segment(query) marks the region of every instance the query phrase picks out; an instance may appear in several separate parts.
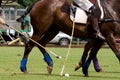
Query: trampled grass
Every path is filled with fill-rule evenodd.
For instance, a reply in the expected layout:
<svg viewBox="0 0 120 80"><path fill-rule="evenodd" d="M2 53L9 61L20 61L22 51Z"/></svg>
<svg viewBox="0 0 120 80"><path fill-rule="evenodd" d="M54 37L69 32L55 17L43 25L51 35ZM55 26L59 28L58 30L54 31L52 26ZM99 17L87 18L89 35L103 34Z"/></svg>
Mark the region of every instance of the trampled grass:
<svg viewBox="0 0 120 80"><path fill-rule="evenodd" d="M36 47L32 50L29 56L28 62L27 65L27 69L29 72L30 73L26 75L21 72L19 68L19 64L21 59L23 55L24 49L24 47L0 47L0 80L120 80L120 66L118 61L114 54L111 50L112 49L106 48L102 48L99 52L98 57L101 68L102 66L103 72L98 73L97 71L96 73L93 67L93 64L90 65L89 72L89 76L91 77L84 77L84 76L81 69L77 71L74 71L75 65L79 60L81 57L83 50L83 48L71 48L70 51L70 55L68 56L68 60L66 61L65 70L64 68L64 73L69 73L70 75L70 77L59 76L60 73L62 68L65 57L67 53L68 48L49 48L47 49L51 50L57 54L63 57L62 59L56 59L51 53L50 55L52 58L54 62L54 66L52 74L50 75L47 74L47 69L46 71L47 64L44 62L43 57L41 53Z"/></svg>

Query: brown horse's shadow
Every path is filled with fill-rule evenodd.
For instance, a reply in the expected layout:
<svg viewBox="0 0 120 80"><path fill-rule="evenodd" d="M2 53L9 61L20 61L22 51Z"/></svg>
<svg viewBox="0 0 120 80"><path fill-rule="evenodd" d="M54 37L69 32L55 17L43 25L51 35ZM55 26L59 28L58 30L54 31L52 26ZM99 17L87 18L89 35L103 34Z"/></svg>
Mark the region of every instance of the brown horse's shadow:
<svg viewBox="0 0 120 80"><path fill-rule="evenodd" d="M48 76L57 77L55 76L60 77L66 77L64 76L60 76L60 75L56 73L57 74L52 74L50 75L46 73L30 73L26 74L22 73L14 73L12 74L11 75L11 76L20 75L39 75ZM95 79L93 78L97 79L95 78L100 79L104 79L102 78L107 79L113 80L114 79L119 80L120 78L119 76L115 77L117 76L105 76L107 75L101 76L96 75L95 76L91 76L87 77L90 78ZM116 74L120 73L120 72L107 71L103 71L102 73L111 74L112 73ZM70 77L72 76L73 77L77 77L75 78L80 77L84 78L86 76L82 75L77 75L71 74ZM94 71L89 71L92 72Z"/></svg>
<svg viewBox="0 0 120 80"><path fill-rule="evenodd" d="M104 76L95 75L93 76L88 76L88 78L97 79L102 79L100 80L105 79L114 80L112 79L116 80L120 80L120 77L119 76L115 77L117 76L108 76L104 75ZM120 73L120 72L114 72L110 71L112 72L108 71L104 71L101 73L107 73L105 74L109 73L108 74L114 73L114 75ZM86 77L83 75L72 75L70 76L79 77ZM94 71L90 71L88 72L92 72ZM97 73L96 72L96 74L97 74Z"/></svg>
<svg viewBox="0 0 120 80"><path fill-rule="evenodd" d="M58 74L54 74L42 73L25 73L27 74L23 73L21 73L17 72L19 73L15 72L11 74L11 76L20 75L37 75L50 76L61 76Z"/></svg>
<svg viewBox="0 0 120 80"><path fill-rule="evenodd" d="M103 78L106 79L113 80L114 79L119 80L120 78L120 77L116 77L110 76L112 77L108 76L110 77L106 76L90 76L91 78L95 78L96 79L97 78L102 80Z"/></svg>

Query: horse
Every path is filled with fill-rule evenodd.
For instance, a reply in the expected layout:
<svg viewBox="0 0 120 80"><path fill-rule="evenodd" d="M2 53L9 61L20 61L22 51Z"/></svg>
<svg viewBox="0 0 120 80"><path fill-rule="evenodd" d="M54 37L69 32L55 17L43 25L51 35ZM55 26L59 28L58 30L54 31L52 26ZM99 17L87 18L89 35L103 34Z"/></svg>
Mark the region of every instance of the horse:
<svg viewBox="0 0 120 80"><path fill-rule="evenodd" d="M113 48L114 53L119 53L120 53L116 44L115 45L114 34L115 34L119 36L120 36L119 29L120 31L119 27L120 29L120 20L119 22L120 18L119 13L120 15L119 9L120 9L119 5L120 1L116 0L112 1L114 0L109 1L105 0L107 1L103 1L101 0L102 4L103 7L106 13L107 13L105 18L108 17L106 18L110 17L108 18L118 19L116 20L118 21L114 22L110 23L112 22L106 23L101 24L102 27L108 27L105 29L110 30L108 28L112 27L111 28L111 30L114 25L115 29L111 32L106 34L106 40L110 46L111 48L112 50ZM90 55L87 60L85 60L86 58L84 56L87 56L88 52L85 51L90 51L88 50L84 50L85 53L83 54L83 59L82 58L81 60L79 63L83 62L82 61L82 60L85 62L82 66L82 70L84 75L87 76L88 76L88 69L92 59L94 59L94 57L96 57L98 51L102 46L101 42L98 42L98 45L97 43L93 43L93 44L87 46L87 43L86 46L90 48L86 48L89 49L91 48L89 47L95 45L91 50ZM119 57L118 56L119 54L115 56ZM80 67L77 67L78 70ZM110 38L110 42L109 40ZM88 43L90 43L89 41ZM113 43L110 43L111 42Z"/></svg>
<svg viewBox="0 0 120 80"><path fill-rule="evenodd" d="M44 46L57 35L59 31L65 32L65 33L70 35L72 30L72 21L71 21L69 16L70 12L71 1L67 0L49 0L49 2L46 0L41 0L36 3L35 4L32 9L30 13L31 21L31 23L33 27L34 32L32 37L31 38L36 41L43 46ZM104 36L106 37L106 41L113 51L119 60L120 60L120 55L119 51L116 47L116 45L112 45L113 43L115 44L115 42L111 39L113 39L112 35L108 35L111 34L113 34L114 30L117 27L112 27L116 24L113 24L114 19L109 25L110 27L107 27L108 29L107 31L106 27L102 27L101 26L101 31ZM98 41L100 41L101 44L98 44L101 45L105 42L99 39L96 40L92 38L91 37L86 30L86 24L75 24L75 26L74 37L83 38L90 38L90 40L87 44L86 47L88 47L92 41L95 43ZM26 73L27 71L27 66L26 68L27 60L28 56L32 49L35 45L35 43L31 41L29 41L25 46L24 56L23 57L20 64L20 68L22 72ZM48 73L51 74L53 66L53 62L52 59L46 50L41 47L37 45L36 45L42 53L44 57L44 61L48 64L47 70L48 68ZM91 43L92 47L90 45L90 48L95 49L95 46L98 46L96 45L92 45ZM94 29L90 28L88 28L92 31ZM86 50L86 51L90 49L85 48ZM97 53L97 49L95 52ZM111 23L112 26L110 26ZM93 53L93 51L90 52ZM104 20L103 22L105 22ZM106 26L105 24L104 26Z"/></svg>

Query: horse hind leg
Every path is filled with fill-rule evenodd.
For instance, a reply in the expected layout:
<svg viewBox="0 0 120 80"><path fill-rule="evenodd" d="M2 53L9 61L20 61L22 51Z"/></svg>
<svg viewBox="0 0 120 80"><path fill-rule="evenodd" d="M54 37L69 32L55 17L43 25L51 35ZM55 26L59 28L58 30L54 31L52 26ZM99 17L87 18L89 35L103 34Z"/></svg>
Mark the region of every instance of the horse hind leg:
<svg viewBox="0 0 120 80"><path fill-rule="evenodd" d="M26 64L27 66L28 56L29 54L33 48L35 44L35 43L30 40L25 46L24 55L20 63L20 68L22 72L27 73L27 69ZM32 38L34 41L38 41L40 36L33 34Z"/></svg>
<svg viewBox="0 0 120 80"><path fill-rule="evenodd" d="M49 74L51 74L53 66L53 62L48 52L43 48L39 46L38 47L42 53L44 57L44 61L48 64L47 69ZM45 34L44 37L38 42L43 46L45 46L49 41L55 37L55 35L51 34ZM49 35L49 40L48 38Z"/></svg>
<svg viewBox="0 0 120 80"><path fill-rule="evenodd" d="M44 46L45 48L45 45L57 35L59 31L56 29L56 31L53 27L53 24L52 27L47 31L49 32L45 33L45 35L39 40L39 44L41 44L43 46L42 48L41 46L37 46L42 53L44 57L44 61L48 64L47 69L49 74L51 74L53 67L53 63L52 59L47 51L43 48Z"/></svg>
<svg viewBox="0 0 120 80"><path fill-rule="evenodd" d="M108 35L106 39L106 41L116 56L119 61L120 64L120 52L118 47L115 42L113 34L109 35Z"/></svg>

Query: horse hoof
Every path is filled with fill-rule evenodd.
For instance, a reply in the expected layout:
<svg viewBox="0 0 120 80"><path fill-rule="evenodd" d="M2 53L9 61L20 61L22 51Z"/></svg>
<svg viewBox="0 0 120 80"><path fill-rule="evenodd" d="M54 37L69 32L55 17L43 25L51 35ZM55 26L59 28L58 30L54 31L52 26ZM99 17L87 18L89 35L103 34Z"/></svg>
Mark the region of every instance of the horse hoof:
<svg viewBox="0 0 120 80"><path fill-rule="evenodd" d="M82 71L86 78L87 76L88 78L88 68L87 70L84 66L82 69Z"/></svg>
<svg viewBox="0 0 120 80"><path fill-rule="evenodd" d="M89 73L84 73L83 71L83 73L85 77L89 77L88 74Z"/></svg>
<svg viewBox="0 0 120 80"><path fill-rule="evenodd" d="M51 74L52 72L53 67L52 66L48 66L47 69L48 73Z"/></svg>
<svg viewBox="0 0 120 80"><path fill-rule="evenodd" d="M88 74L84 74L85 77L89 77L89 75Z"/></svg>
<svg viewBox="0 0 120 80"><path fill-rule="evenodd" d="M82 71L85 77L88 77L88 71L87 70L83 68Z"/></svg>
<svg viewBox="0 0 120 80"><path fill-rule="evenodd" d="M25 70L24 74L28 74L27 70L26 72Z"/></svg>
<svg viewBox="0 0 120 80"><path fill-rule="evenodd" d="M22 66L20 66L20 70L25 73L27 72L27 71L26 67Z"/></svg>
<svg viewBox="0 0 120 80"><path fill-rule="evenodd" d="M81 68L81 65L77 64L76 63L75 71L76 71Z"/></svg>
<svg viewBox="0 0 120 80"><path fill-rule="evenodd" d="M101 67L100 69L96 69L96 72L102 72L102 71Z"/></svg>

